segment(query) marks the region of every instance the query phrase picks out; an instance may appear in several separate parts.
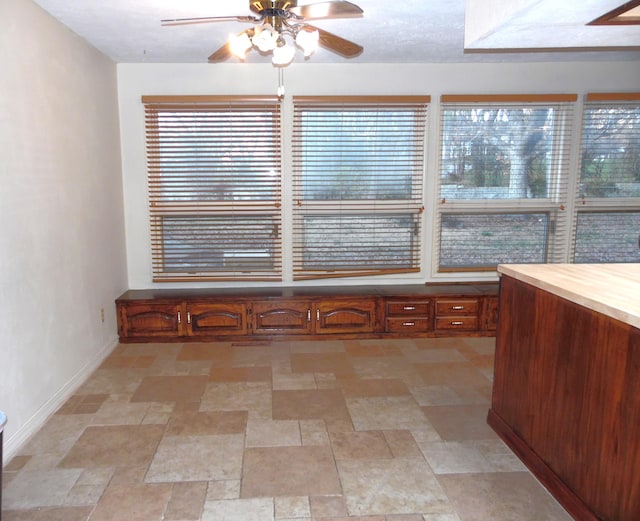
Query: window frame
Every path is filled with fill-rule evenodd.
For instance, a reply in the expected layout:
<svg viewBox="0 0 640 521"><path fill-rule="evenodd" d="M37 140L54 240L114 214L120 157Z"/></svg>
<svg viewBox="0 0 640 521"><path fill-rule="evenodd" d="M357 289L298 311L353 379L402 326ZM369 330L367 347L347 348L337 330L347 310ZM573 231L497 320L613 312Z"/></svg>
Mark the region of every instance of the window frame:
<svg viewBox="0 0 640 521"><path fill-rule="evenodd" d="M260 281L282 280L282 106L276 96L142 96L145 113L145 131L152 269L154 282ZM231 238L224 243L250 245L259 235L251 236L250 227L263 228L260 248L271 252L269 266L247 249L232 251L211 240L192 258L203 258L200 270L194 261L191 268L181 269L179 259L189 255L189 227L177 232L173 247L168 248L164 224L168 219L182 219L194 222L210 220L207 234L216 235L215 224L228 220L225 230ZM223 168L234 147L245 155L246 180L231 188L229 197L205 195L209 183L222 185L234 176ZM255 134L256 147L262 154L249 157L243 149L252 131L263 134ZM204 120L194 146L193 125L179 121L182 113L186 120ZM239 128L225 126L225 122L215 120L235 113L238 117ZM252 113L263 113L269 116L251 125ZM222 141L222 134L242 137L241 141ZM159 116L167 113L166 129L159 128ZM263 170L270 172L263 182L254 182ZM233 262L226 266L227 253ZM273 231L267 240L269 226Z"/></svg>
<svg viewBox="0 0 640 521"><path fill-rule="evenodd" d="M341 277L358 277L421 272L424 235L424 189L426 162L426 139L430 96L293 96L293 103L292 176L293 194L293 209L292 213L293 243L292 248L293 280L308 280ZM414 137L409 153L412 158L405 174L410 183L409 198L385 199L378 198L318 199L307 197L309 183L318 182L318 175L309 177L305 185L305 147L312 148L317 142L305 141L304 132L321 126L304 127L303 113L318 113L339 114L341 110L346 114L361 112L411 112L411 131ZM365 219L403 216L412 220L407 229L413 236L406 266L380 265L375 267L375 259L358 260L340 265L327 256L324 260L324 268L310 265L307 261L309 251L307 230L304 223L305 219L323 215L347 219L360 215ZM400 175L398 167L390 167L393 173L385 173L379 182L388 182L394 174ZM360 141L355 144L345 145L348 153L363 145ZM354 243L354 251L367 251ZM339 118L333 115L329 121L334 124ZM369 165L368 158L361 164ZM370 174L369 181L377 174Z"/></svg>
<svg viewBox="0 0 640 521"><path fill-rule="evenodd" d="M567 208L569 190L571 147L573 136L573 113L577 96L572 94L524 94L508 95L442 95L440 102L440 122L434 195L435 205L432 251L432 276L473 273L495 272L497 264L478 266L471 265L443 266L440 259L442 243L442 215L463 215L527 214L542 213L548 215L548 237L544 249L547 253L546 262L562 262L565 256L566 231L569 222ZM551 162L552 184L546 197L534 198L444 198L442 188L443 184L444 121L448 110L482 108L518 108L527 106L559 109L560 120L554 125Z"/></svg>
<svg viewBox="0 0 640 521"><path fill-rule="evenodd" d="M582 110L582 116L576 180L573 196L575 201L571 227L569 260L572 264L576 262L576 258L579 222L581 215L592 214L613 214L640 213L640 197L603 197L589 196L582 193L583 156L584 152L587 121L587 112L592 109L605 108L640 107L640 92L615 93L601 92L599 93L589 93L585 95ZM640 136L640 128L634 130L635 136ZM637 246L640 253L640 235ZM615 261L619 262L635 262L633 261ZM614 262L610 260L606 262Z"/></svg>

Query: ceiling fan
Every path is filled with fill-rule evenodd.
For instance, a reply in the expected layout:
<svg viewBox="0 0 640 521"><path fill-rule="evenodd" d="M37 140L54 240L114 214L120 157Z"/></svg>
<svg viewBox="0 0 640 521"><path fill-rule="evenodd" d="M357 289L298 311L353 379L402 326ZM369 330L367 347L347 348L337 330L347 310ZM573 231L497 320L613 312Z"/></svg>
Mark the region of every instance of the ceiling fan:
<svg viewBox="0 0 640 521"><path fill-rule="evenodd" d="M359 17L364 13L359 6L344 0L333 0L298 6L296 0L250 0L250 10L257 15L223 16L161 20L162 25L181 25L230 21L249 22L255 25L230 38L228 42L209 56L208 61L214 63L223 61L234 55L242 60L253 46L262 54L272 53L274 65L281 66L289 64L293 59L296 47L302 48L306 58L310 56L319 45L346 58L356 57L363 51L363 47L355 43L306 23L307 20Z"/></svg>

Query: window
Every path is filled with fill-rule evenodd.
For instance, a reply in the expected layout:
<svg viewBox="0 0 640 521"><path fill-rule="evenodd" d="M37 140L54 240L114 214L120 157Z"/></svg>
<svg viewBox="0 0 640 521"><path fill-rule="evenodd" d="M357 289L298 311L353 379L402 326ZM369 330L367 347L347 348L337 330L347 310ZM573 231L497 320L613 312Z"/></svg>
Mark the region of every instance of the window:
<svg viewBox="0 0 640 521"><path fill-rule="evenodd" d="M419 272L422 244L423 195L425 135L428 97L294 97L293 162L294 187L293 194L293 259L294 279Z"/></svg>
<svg viewBox="0 0 640 521"><path fill-rule="evenodd" d="M577 189L576 215L573 248L573 258L575 263L600 262L640 262L640 94L589 94L586 99L584 110L579 183Z"/></svg>
<svg viewBox="0 0 640 521"><path fill-rule="evenodd" d="M276 98L145 96L147 159L153 275L153 281L260 280L281 280L281 129L280 106Z"/></svg>
<svg viewBox="0 0 640 521"><path fill-rule="evenodd" d="M441 106L441 136L434 264L437 271L492 271L500 263L540 263L561 261L564 255L563 242L568 221L565 210L567 202L571 119L576 95L512 96L443 96Z"/></svg>

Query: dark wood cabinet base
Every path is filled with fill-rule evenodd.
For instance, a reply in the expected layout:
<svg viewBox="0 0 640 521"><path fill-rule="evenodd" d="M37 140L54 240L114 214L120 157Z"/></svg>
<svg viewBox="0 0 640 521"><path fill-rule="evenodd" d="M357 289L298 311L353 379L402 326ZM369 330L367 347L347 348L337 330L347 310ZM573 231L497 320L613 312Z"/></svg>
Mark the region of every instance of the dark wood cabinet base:
<svg viewBox="0 0 640 521"><path fill-rule="evenodd" d="M271 339L318 339L322 338L349 339L464 336L495 336L498 301L497 295L498 285L489 283L367 286L331 286L296 288L129 290L116 300L119 338L122 343L212 341L255 341Z"/></svg>

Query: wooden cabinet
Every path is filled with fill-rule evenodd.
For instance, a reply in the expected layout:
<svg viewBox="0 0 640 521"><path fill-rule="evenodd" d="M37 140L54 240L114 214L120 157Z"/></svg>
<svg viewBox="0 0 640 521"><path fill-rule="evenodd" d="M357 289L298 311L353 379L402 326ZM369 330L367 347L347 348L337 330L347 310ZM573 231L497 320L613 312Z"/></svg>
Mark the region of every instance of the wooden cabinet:
<svg viewBox="0 0 640 521"><path fill-rule="evenodd" d="M391 333L402 333L410 335L413 333L425 333L433 329L432 321L431 303L431 299L385 299L385 331Z"/></svg>
<svg viewBox="0 0 640 521"><path fill-rule="evenodd" d="M273 337L310 338L356 338L472 335L493 337L497 312L497 285L453 284L432 285L380 286L339 286L312 288L288 288L157 290L129 290L116 300L119 336L122 342L238 340Z"/></svg>
<svg viewBox="0 0 640 521"><path fill-rule="evenodd" d="M376 302L374 299L350 300L331 299L317 302L315 305L316 333L325 335L339 333L370 333L376 330Z"/></svg>
<svg viewBox="0 0 640 521"><path fill-rule="evenodd" d="M486 296L483 300L483 302L480 314L480 323L479 325L480 329L490 331L495 331L497 327L499 303L499 300L497 296Z"/></svg>
<svg viewBox="0 0 640 521"><path fill-rule="evenodd" d="M598 266L571 266L564 268L560 291L554 288L553 266L537 268L539 273L522 269L525 281L503 275L500 292L500 319L497 334L492 402L488 422L573 517L582 521L638 521L640 517L640 329L613 317L625 317L625 309L616 308L606 302L620 303L631 302L638 294L626 288L595 287L591 280L615 279L604 268L598 273ZM581 278L580 270L593 270L588 278ZM569 288L578 288L579 294Z"/></svg>
<svg viewBox="0 0 640 521"><path fill-rule="evenodd" d="M177 336L184 334L184 326L182 320L184 312L182 303L166 302L143 302L132 302L125 307L118 307L117 311L119 335L122 338L135 338Z"/></svg>
<svg viewBox="0 0 640 521"><path fill-rule="evenodd" d="M459 330L472 331L478 329L479 298L448 298L446 299L436 299L435 308L435 330Z"/></svg>
<svg viewBox="0 0 640 521"><path fill-rule="evenodd" d="M282 300L256 302L252 304L252 332L258 334L307 334L311 333L313 324L311 318L311 303L305 300L303 301L282 299Z"/></svg>
<svg viewBox="0 0 640 521"><path fill-rule="evenodd" d="M240 303L233 303L197 302L186 302L186 334L192 336L240 335L245 335L248 333L247 314L247 308L246 304Z"/></svg>

